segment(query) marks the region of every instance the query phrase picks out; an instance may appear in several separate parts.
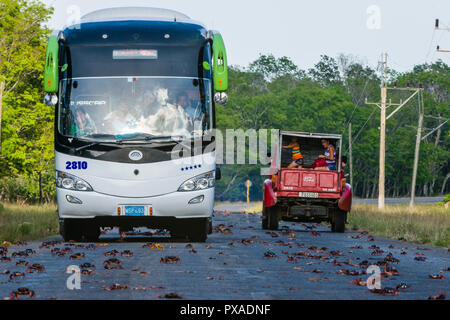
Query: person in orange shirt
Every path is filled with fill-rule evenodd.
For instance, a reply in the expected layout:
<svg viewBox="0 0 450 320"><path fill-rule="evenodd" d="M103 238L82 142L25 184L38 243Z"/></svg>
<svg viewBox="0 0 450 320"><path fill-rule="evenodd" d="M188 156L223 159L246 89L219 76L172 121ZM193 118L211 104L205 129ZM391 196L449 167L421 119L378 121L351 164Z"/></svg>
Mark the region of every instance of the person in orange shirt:
<svg viewBox="0 0 450 320"><path fill-rule="evenodd" d="M288 169L298 168L302 168L303 164L303 157L300 150L300 146L298 142L298 138L294 136L292 137L291 138L291 143L287 146L282 146L283 149L292 149L292 158L293 162L288 166Z"/></svg>

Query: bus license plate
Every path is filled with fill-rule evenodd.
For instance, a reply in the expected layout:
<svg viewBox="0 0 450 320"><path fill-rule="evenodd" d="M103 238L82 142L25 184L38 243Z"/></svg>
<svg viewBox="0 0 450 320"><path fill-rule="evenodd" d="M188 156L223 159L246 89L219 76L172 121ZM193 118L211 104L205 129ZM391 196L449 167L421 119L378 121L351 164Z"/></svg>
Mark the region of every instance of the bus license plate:
<svg viewBox="0 0 450 320"><path fill-rule="evenodd" d="M318 193L310 192L299 192L299 197L304 198L319 198L319 194Z"/></svg>
<svg viewBox="0 0 450 320"><path fill-rule="evenodd" d="M124 215L127 216L145 216L146 214L146 207L144 206L124 206Z"/></svg>

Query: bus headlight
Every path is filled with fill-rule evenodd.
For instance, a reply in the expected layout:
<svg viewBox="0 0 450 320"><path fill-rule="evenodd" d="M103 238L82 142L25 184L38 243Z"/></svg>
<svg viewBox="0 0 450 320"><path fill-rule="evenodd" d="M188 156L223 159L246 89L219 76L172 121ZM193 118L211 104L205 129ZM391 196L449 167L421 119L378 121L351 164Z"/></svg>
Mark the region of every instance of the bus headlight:
<svg viewBox="0 0 450 320"><path fill-rule="evenodd" d="M58 188L60 188L77 191L93 191L93 188L85 181L75 176L65 173L57 171L56 174L56 184Z"/></svg>
<svg viewBox="0 0 450 320"><path fill-rule="evenodd" d="M215 186L215 171L212 171L185 181L179 188L178 191L183 192L197 191L212 188Z"/></svg>

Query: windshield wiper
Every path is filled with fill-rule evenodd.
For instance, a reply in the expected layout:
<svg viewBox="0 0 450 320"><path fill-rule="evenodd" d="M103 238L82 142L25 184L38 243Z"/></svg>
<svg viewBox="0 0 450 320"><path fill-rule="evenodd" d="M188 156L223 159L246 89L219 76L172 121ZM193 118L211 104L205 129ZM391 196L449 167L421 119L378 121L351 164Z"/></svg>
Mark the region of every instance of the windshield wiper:
<svg viewBox="0 0 450 320"><path fill-rule="evenodd" d="M76 148L72 148L72 152L75 154L80 152L82 151L98 145L101 143L99 142L94 142L96 143L92 143L81 147Z"/></svg>
<svg viewBox="0 0 450 320"><path fill-rule="evenodd" d="M89 149L96 146L103 144L119 144L114 141L98 141L76 148L71 148L72 155L73 154L75 154L87 149Z"/></svg>
<svg viewBox="0 0 450 320"><path fill-rule="evenodd" d="M156 136L148 134L144 134L146 135L140 135L144 137L142 137L124 138L116 140L116 143L121 144L128 142L140 142L153 143L154 141L161 140L168 140L162 142L171 142L178 143L182 141L183 141L184 137L182 136ZM179 138L179 140L176 139Z"/></svg>

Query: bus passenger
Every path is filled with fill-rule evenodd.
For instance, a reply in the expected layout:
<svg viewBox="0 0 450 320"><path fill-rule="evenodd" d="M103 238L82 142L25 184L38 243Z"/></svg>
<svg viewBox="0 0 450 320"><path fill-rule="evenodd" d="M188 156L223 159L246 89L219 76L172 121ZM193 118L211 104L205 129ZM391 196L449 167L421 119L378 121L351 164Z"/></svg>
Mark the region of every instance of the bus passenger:
<svg viewBox="0 0 450 320"><path fill-rule="evenodd" d="M195 120L197 120L197 118L199 118L198 110L197 109L199 108L194 107L190 102L187 94L183 92L184 93L179 94L177 98L176 104L177 106L181 106L189 117Z"/></svg>
<svg viewBox="0 0 450 320"><path fill-rule="evenodd" d="M114 130L114 133L122 133L127 130L136 127L137 120L138 116L136 109L137 108L131 107L128 104L126 100L122 100L119 105L119 109L110 113L106 116L104 120L108 122L112 130Z"/></svg>
<svg viewBox="0 0 450 320"><path fill-rule="evenodd" d="M75 109L73 116L74 117L72 125L70 130L70 134L74 136L84 136L95 133L97 132L97 128L94 121L92 119L89 115L83 108L79 107Z"/></svg>
<svg viewBox="0 0 450 320"><path fill-rule="evenodd" d="M293 162L288 166L288 169L299 168L301 169L303 166L303 157L300 150L300 146L298 142L298 138L294 136L292 137L291 138L291 143L287 146L282 146L283 149L292 149L292 158Z"/></svg>
<svg viewBox="0 0 450 320"><path fill-rule="evenodd" d="M149 90L144 93L144 96L142 106L143 117L146 118L149 116L154 115L159 111L160 107L156 100L155 94Z"/></svg>

